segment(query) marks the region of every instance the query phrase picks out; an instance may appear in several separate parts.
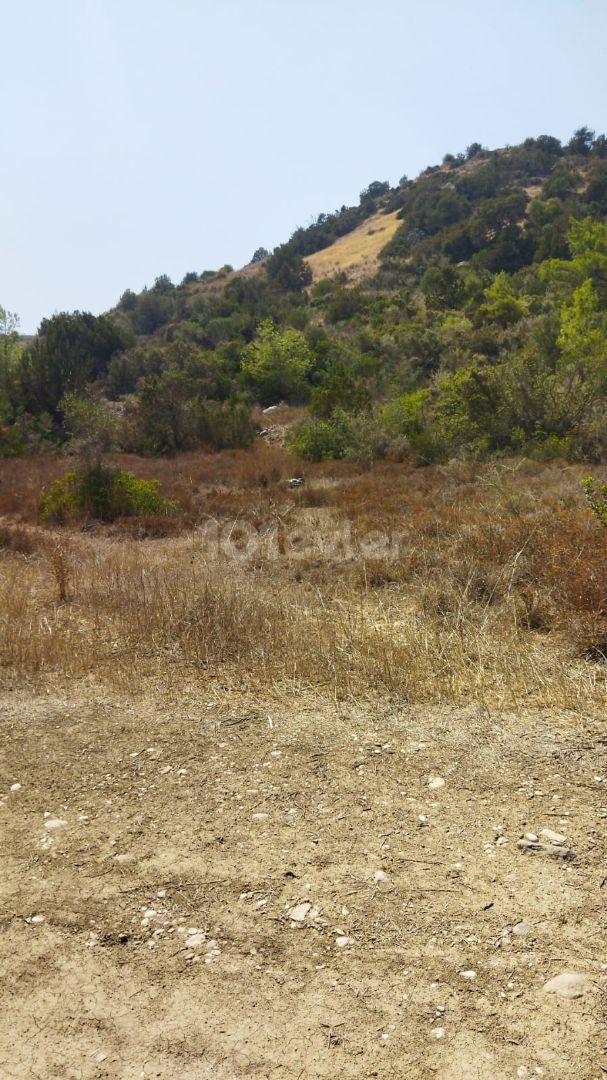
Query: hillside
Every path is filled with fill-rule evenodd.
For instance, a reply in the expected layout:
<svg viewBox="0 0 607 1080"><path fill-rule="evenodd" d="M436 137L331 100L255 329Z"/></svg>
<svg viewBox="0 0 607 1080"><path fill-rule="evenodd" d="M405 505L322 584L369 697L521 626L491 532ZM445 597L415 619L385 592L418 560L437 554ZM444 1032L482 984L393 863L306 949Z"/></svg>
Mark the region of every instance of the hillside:
<svg viewBox="0 0 607 1080"><path fill-rule="evenodd" d="M393 188L376 180L363 191L358 205L323 214L270 253L260 248L249 267L189 273L177 287L164 274L139 295L127 289L114 310L99 318L79 313L44 320L37 340L23 349L11 334L5 335L0 402L3 418L0 452L4 457L61 442L65 437L62 397L87 391L118 404L117 446L145 453L177 452L203 445L218 449L250 446L257 434L250 408L281 402L307 408L307 417L293 434L294 449L307 459L351 458L362 463L384 456L425 464L464 454L482 458L506 453L600 460L607 445L604 355L607 338L607 140L583 127L565 147L549 135L528 139L519 146L490 151L477 144Z"/></svg>
<svg viewBox="0 0 607 1080"><path fill-rule="evenodd" d="M345 272L349 282L359 282L372 276L378 268L380 253L392 237L401 223L398 217L398 211L387 213L381 211L368 218L351 232L337 239L330 245L307 257L306 262L311 269L314 283Z"/></svg>

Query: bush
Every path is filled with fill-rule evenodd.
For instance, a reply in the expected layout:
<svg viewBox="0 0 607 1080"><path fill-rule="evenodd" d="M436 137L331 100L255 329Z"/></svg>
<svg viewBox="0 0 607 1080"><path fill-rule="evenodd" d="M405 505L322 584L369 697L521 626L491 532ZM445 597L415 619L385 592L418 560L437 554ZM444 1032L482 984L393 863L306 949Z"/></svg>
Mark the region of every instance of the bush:
<svg viewBox="0 0 607 1080"><path fill-rule="evenodd" d="M50 522L61 524L83 517L89 517L110 523L121 517L145 515L171 515L177 512L178 504L165 499L159 493L159 481L139 479L129 472L105 466L96 466L80 472L72 471L52 483L39 500L39 520L45 524Z"/></svg>
<svg viewBox="0 0 607 1080"><path fill-rule="evenodd" d="M346 453L350 434L349 425L345 420L345 414L341 414L327 420L308 418L294 430L288 442L289 447L296 455L311 461L323 461L343 458Z"/></svg>
<svg viewBox="0 0 607 1080"><path fill-rule="evenodd" d="M591 510L602 524L607 526L607 483L603 482L596 482L590 477L586 477L582 482L585 495Z"/></svg>

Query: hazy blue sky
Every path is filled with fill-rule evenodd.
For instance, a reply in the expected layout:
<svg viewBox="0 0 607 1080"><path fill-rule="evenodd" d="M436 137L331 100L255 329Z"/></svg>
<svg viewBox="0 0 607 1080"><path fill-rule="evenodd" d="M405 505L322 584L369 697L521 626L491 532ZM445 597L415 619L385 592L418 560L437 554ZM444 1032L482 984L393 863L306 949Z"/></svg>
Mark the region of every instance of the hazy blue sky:
<svg viewBox="0 0 607 1080"><path fill-rule="evenodd" d="M2 5L3 48L0 69L2 124L0 170L3 256L0 265L0 303L20 314L23 331L33 331L42 316L75 308L99 312L112 305L127 286L137 290L163 272L178 281L186 271L245 264L257 246L273 247L312 216L358 200L359 191L373 179L397 181L478 140L492 148L546 132L565 139L583 123L603 132L607 126L606 0L195 0L6 0Z"/></svg>

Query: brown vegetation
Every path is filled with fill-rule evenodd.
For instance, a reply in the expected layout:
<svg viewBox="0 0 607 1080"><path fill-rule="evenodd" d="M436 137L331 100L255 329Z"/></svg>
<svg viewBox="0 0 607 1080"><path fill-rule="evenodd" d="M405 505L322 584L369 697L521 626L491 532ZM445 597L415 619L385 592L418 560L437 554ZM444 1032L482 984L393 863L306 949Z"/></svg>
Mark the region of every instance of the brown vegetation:
<svg viewBox="0 0 607 1080"><path fill-rule="evenodd" d="M61 471L62 461L8 463L2 484L0 649L5 680L44 675L63 677L91 674L131 686L152 676L168 686L177 678L221 675L236 685L317 688L339 698L382 691L420 702L548 703L563 708L589 708L604 691L603 657L607 636L606 534L583 504L579 468L522 461L481 467L463 463L420 471L385 463L367 472L336 463L307 467L305 487L291 491L286 483L299 464L281 448L259 445L253 454L185 455L175 460L116 459L143 477L158 476L168 497L179 499L183 509L178 519L140 518L83 533L45 530L21 522L32 518L37 485ZM27 493L19 502L17 484Z"/></svg>

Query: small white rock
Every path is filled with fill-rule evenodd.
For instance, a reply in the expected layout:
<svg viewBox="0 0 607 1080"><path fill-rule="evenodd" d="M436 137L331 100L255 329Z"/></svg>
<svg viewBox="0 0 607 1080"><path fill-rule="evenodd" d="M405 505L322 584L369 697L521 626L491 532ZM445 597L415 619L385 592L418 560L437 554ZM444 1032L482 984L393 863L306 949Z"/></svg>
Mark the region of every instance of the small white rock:
<svg viewBox="0 0 607 1080"><path fill-rule="evenodd" d="M445 785L445 780L439 776L429 778L428 787L432 790L436 790L440 788Z"/></svg>
<svg viewBox="0 0 607 1080"><path fill-rule="evenodd" d="M343 948L353 944L353 939L348 936L344 935L339 935L335 940L336 947Z"/></svg>
<svg viewBox="0 0 607 1080"><path fill-rule="evenodd" d="M524 838L533 843L537 843L539 838L537 834L530 832L528 832L524 834Z"/></svg>
<svg viewBox="0 0 607 1080"><path fill-rule="evenodd" d="M205 934L199 931L188 935L185 941L185 947L189 949L199 948L205 943Z"/></svg>
<svg viewBox="0 0 607 1080"><path fill-rule="evenodd" d="M464 979L472 980L476 978L476 972L473 970L466 970L459 973Z"/></svg>
<svg viewBox="0 0 607 1080"><path fill-rule="evenodd" d="M121 853L113 856L113 861L119 865L122 865L130 863L134 861L134 856L129 853Z"/></svg>
<svg viewBox="0 0 607 1080"><path fill-rule="evenodd" d="M433 1038L438 1039L442 1039L445 1034L445 1029L442 1027L437 1027L432 1029L430 1033Z"/></svg>
<svg viewBox="0 0 607 1080"><path fill-rule="evenodd" d="M259 821L265 820L269 817L268 813L262 812L257 812L252 815L252 820Z"/></svg>
<svg viewBox="0 0 607 1080"><path fill-rule="evenodd" d="M515 935L520 936L525 936L530 932L530 927L523 920L513 926L512 931Z"/></svg>
<svg viewBox="0 0 607 1080"><path fill-rule="evenodd" d="M66 827L68 823L66 820L58 818L49 818L44 822L44 826L46 830L51 831L57 830Z"/></svg>
<svg viewBox="0 0 607 1080"><path fill-rule="evenodd" d="M564 844L566 840L566 836L545 828L541 830L539 835L553 844L558 845Z"/></svg>
<svg viewBox="0 0 607 1080"><path fill-rule="evenodd" d="M10 790L13 794L21 790L22 785L19 783L13 783L15 784L11 785Z"/></svg>
<svg viewBox="0 0 607 1080"><path fill-rule="evenodd" d="M382 870L377 870L374 875L374 882L379 883L389 883L390 880L387 874Z"/></svg>
<svg viewBox="0 0 607 1080"><path fill-rule="evenodd" d="M587 988L588 982L587 977L580 973L568 972L564 972L550 980L544 985L544 991L548 993L554 993L561 997L573 999L583 996Z"/></svg>
<svg viewBox="0 0 607 1080"><path fill-rule="evenodd" d="M303 902L290 909L289 914L290 919L297 922L303 922L312 908L311 902Z"/></svg>

